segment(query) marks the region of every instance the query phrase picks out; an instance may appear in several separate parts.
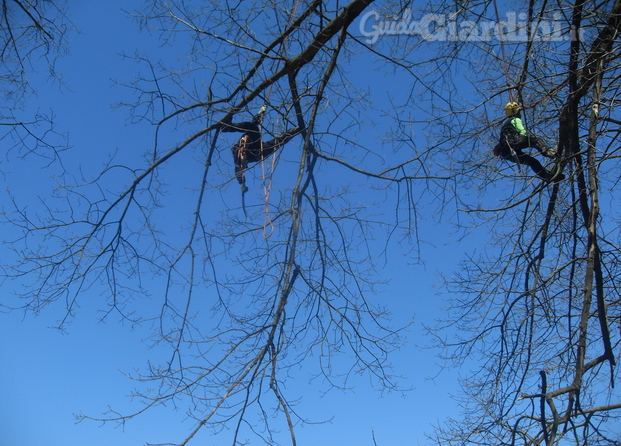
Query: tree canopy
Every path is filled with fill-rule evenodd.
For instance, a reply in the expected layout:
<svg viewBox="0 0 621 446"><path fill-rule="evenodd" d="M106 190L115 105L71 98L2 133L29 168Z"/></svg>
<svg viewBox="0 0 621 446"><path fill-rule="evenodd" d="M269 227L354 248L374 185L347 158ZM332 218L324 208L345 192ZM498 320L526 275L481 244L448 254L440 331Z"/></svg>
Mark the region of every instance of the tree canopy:
<svg viewBox="0 0 621 446"><path fill-rule="evenodd" d="M184 409L195 425L177 443L190 445L204 430L226 436L230 444L297 442L296 430L306 422L302 402L286 388L289 378L300 371L325 388L346 388L360 374L379 390L404 390L402 371L390 358L406 339L409 323L391 321L388 257L396 250L413 262L425 262L424 245L435 237L418 229L421 216L451 222L455 240L476 239L482 247L465 258L458 272L442 271L446 309L442 319L425 327L447 370L463 366L462 418L441 423L430 437L439 444L618 444L621 439L614 429L621 400L614 387L617 377L620 270L615 192L618 179L617 52L621 22L621 0L602 2L449 2L297 1L287 3L150 0L133 17L161 46L174 49L175 58L139 51L126 57L136 76L117 80L128 92L122 104L132 124L153 126L142 157L111 157L104 165L63 172L61 187L39 194L38 203L4 202L5 243L4 283L16 296L1 307L37 312L62 302L59 329L78 316L81 300L97 295L108 318L124 320L149 333L149 341L168 350L168 359L133 373L142 407L133 413L86 414L88 419L124 423L148 409L170 404ZM23 24L6 26L3 87L6 92L41 45L48 55L61 21L45 14L56 2L25 3L5 1L4 22ZM558 146L558 158L548 163L566 175L562 181L544 182L520 166L492 156L508 100L522 104L525 126ZM239 191L230 151L240 135L228 135L231 123L250 122L263 106L266 110L261 126L264 142L296 129L273 156L248 167L249 193ZM33 153L44 153L50 146L33 145Z"/></svg>

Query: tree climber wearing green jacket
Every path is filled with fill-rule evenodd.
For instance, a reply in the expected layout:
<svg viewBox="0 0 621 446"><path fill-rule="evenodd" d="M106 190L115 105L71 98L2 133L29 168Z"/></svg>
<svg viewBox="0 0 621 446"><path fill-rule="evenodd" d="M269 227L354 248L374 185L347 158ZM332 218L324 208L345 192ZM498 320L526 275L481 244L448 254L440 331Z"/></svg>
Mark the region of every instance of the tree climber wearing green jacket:
<svg viewBox="0 0 621 446"><path fill-rule="evenodd" d="M544 168L536 158L523 152L525 148L534 148L547 157L552 158L556 158L556 150L552 148L542 139L527 132L520 117L520 112L521 108L517 102L509 102L505 108L507 119L502 126L500 136L500 141L494 149L494 154L508 160L521 164L525 164L529 166L537 176L547 181L559 181L565 178L560 172L557 176Z"/></svg>

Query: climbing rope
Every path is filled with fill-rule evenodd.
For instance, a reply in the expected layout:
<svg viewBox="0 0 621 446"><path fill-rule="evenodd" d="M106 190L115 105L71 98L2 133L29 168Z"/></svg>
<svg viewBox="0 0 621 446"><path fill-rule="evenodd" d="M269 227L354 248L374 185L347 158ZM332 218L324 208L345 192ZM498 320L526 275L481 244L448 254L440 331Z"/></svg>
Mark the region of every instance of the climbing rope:
<svg viewBox="0 0 621 446"><path fill-rule="evenodd" d="M501 35L499 10L498 7L497 0L492 1L498 27L498 39L500 44L503 69L505 74L507 86L509 93L509 101L514 102L513 93L513 89L518 90L519 102L523 104L524 108L531 108L548 98L554 95L564 87L569 82L566 80L543 96L532 103L525 104L521 96L521 86L525 83L524 76L527 65L524 66L522 75L516 88L512 84L505 46L504 43L504 39ZM529 7L529 16L528 21L529 33L531 32L532 16L532 7ZM528 57L528 49L527 51L527 59Z"/></svg>
<svg viewBox="0 0 621 446"><path fill-rule="evenodd" d="M275 161L277 154L276 150L272 155L272 167L269 173L269 180L266 185L265 159L263 156L263 138L261 138L261 164L262 180L265 205L265 214L263 227L262 231L263 237L266 240L270 238L274 231L274 226L269 213L269 200L272 183L272 176L274 171ZM269 101L269 99L272 90L273 84L271 84L266 97L266 105ZM260 126L261 135L263 135L262 129Z"/></svg>
<svg viewBox="0 0 621 446"><path fill-rule="evenodd" d="M264 239L269 239L274 231L274 225L270 215L269 202L273 180L273 175L275 168L277 156L277 151L276 149L272 155L270 171L269 169L269 178L266 178L265 159L261 156L261 164L263 189L265 200L265 214L263 228L263 235ZM287 27L292 25L297 14L297 11L301 0L295 0L294 6L288 22ZM265 99L265 106L266 108L274 85L273 82L270 86ZM286 37L281 44L280 51L281 55L284 53L288 42ZM263 139L261 139L261 154L263 153Z"/></svg>
<svg viewBox="0 0 621 446"><path fill-rule="evenodd" d="M504 38L501 34L501 29L499 11L497 3L497 0L493 0L493 4L496 17L496 23L498 28L497 32L497 36L500 44L503 67L505 74L507 85L509 92L509 98L510 102L513 102L513 97L511 83L511 79L509 71L509 66L507 60L506 52L504 44Z"/></svg>
<svg viewBox="0 0 621 446"><path fill-rule="evenodd" d="M265 213L263 229L263 236L266 240L274 233L274 225L271 219L269 209L269 201L273 179L273 173L275 169L277 150L272 155L270 170L267 176L266 174L265 165L265 159L261 159L261 164L264 196L265 198Z"/></svg>
<svg viewBox="0 0 621 446"><path fill-rule="evenodd" d="M248 164L244 162L245 160L245 155L247 140L247 136L243 136L240 140L237 154L238 159L241 160L241 164L245 169ZM247 213L245 203L245 195L248 189L245 184L245 173L242 169L241 174L241 188L242 196L241 194L242 208L245 216L247 217Z"/></svg>

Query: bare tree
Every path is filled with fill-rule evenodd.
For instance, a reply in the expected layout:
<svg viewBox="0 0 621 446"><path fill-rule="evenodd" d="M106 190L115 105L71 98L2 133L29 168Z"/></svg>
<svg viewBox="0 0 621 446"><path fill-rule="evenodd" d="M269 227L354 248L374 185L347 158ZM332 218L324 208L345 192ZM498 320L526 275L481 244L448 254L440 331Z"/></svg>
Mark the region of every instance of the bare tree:
<svg viewBox="0 0 621 446"><path fill-rule="evenodd" d="M378 283L373 266L380 253L368 243L374 237L415 237L413 180L428 177L416 152L381 154L376 140L365 143L355 138L368 122L363 118L368 105L342 68L366 44L351 34L352 25L372 1L355 0L343 5L314 0L293 2L293 6L267 2L244 8L221 2L154 1L138 16L142 26L188 55L178 66L167 66L144 55L133 56L147 72L128 84L134 97L126 103L135 121L147 120L155 125L154 140L140 167L110 163L92 178L78 178L44 200L44 209L33 211L17 204L8 222L24 231L11 245L21 257L7 275L23 278L14 307L36 312L59 300L67 306L60 328L75 314L86 294L102 293L106 313L153 329L152 341L171 349L168 361L152 365L132 377L143 383L135 394L145 405L135 413L109 412L101 421L122 423L152 407L170 404L184 407L196 425L178 444L189 444L201 431L230 429L231 444L282 441L275 433L284 424L291 444L296 444L295 427L306 420L294 407L298 396L287 394L286 378L301 369L320 384L345 389L355 374L364 373L381 389L400 389L390 367L389 354L401 344L402 328L390 326L387 306L373 299ZM250 166L244 173L251 188L245 204L236 184L231 148L241 133L228 140L226 131L245 128L262 107L266 107L261 126L264 146L271 140L280 143L275 155ZM388 198L394 202L396 222L377 215L375 203ZM350 202L348 190L358 181L369 189L366 202ZM278 169L269 164L277 155L281 160ZM274 171L260 175L259 169Z"/></svg>
<svg viewBox="0 0 621 446"><path fill-rule="evenodd" d="M66 51L68 44L67 40L72 27L66 16L65 2L61 0L3 0L1 4L0 17L0 95L2 102L0 109L0 137L6 154L13 149L22 156L32 152L53 162L57 157L57 152L65 143L63 137L54 130L53 112L40 110L26 113L23 108L25 98L35 93L32 80L38 71L45 69L52 78L58 79L55 67L57 57Z"/></svg>
<svg viewBox="0 0 621 446"><path fill-rule="evenodd" d="M446 282L452 300L444 322L431 329L450 366L465 364L476 369L464 379L464 417L439 427L435 438L441 444L618 444L611 426L621 402L614 390L618 338L612 328L620 317L617 278L620 270L615 209L601 201L602 191L614 198L618 175L617 118L619 2L519 3L519 26L497 29L501 19L496 2L433 2L419 9L401 1L374 10L371 1L353 0L343 6L329 2L257 3L243 10L228 2L152 1L138 16L141 25L186 58L168 64L139 53L133 57L145 70L127 85L133 95L126 102L133 120L151 122L156 132L141 166L112 161L99 171L62 187L35 212L16 203L8 222L23 231L11 244L19 257L5 275L22 278L13 307L38 311L55 302L65 302L65 315L61 327L77 313L81 299L99 292L106 313L153 329L152 341L169 348L170 358L134 375L143 407L134 413L111 412L100 420L124 422L152 407L170 403L184 407L196 425L178 444L188 444L203 431L231 432L231 444L281 441L276 431L284 424L291 444L296 444L296 426L305 422L285 384L297 370L308 370L329 386L346 387L355 373L367 373L380 388L399 389L388 358L401 341L401 328L389 325L387 307L374 300L378 254L370 240L408 240L417 256L416 203L426 192L436 199L439 213L454 220L462 237L483 229L489 238L487 249L466 259L461 274ZM504 104L511 99L524 104L526 125L558 143L560 158L549 166L565 173L565 180L546 184L515 164L492 159ZM378 69L407 76L412 83L382 111L367 99L365 83L352 81L361 54L374 56ZM227 132L259 122L264 142L283 140L273 156L235 169L230 147L243 148L244 140ZM379 137L370 139L365 127L375 121L385 126ZM362 33L354 29L363 17L376 25ZM390 217L378 210L377 202L394 204ZM251 191L236 188L241 172ZM427 140L417 138L419 125L426 125ZM265 106L262 121L255 116ZM364 186L364 195L351 192Z"/></svg>
<svg viewBox="0 0 621 446"><path fill-rule="evenodd" d="M614 428L621 406L621 399L613 387L618 378L617 360L618 352L619 289L616 278L620 269L615 208L602 203L602 194L616 197L618 162L618 50L621 4L616 1L600 3L583 2L551 3L534 1L522 4L526 39L494 44L471 42L468 49L478 55L476 60L495 66L497 74L479 66L486 91L480 91L480 102L471 101L472 108L456 107L450 112L463 115L464 126L454 127L454 117L438 130L445 139L467 141L483 149L465 153L457 149L453 164L460 173L455 193L460 196L458 213L471 216L460 222L465 231L479 226L490 228L496 244L464 261L460 275L445 280L452 299L445 322L429 329L445 349L447 365L474 364L474 370L463 382L464 418L439 427L435 439L442 444L618 444L621 440ZM557 140L561 158L549 168L563 170L567 179L554 183L541 182L529 170L507 161L491 162L491 149L498 139L503 102L512 100L524 104L527 124L543 133L552 144ZM464 17L493 11L494 2L460 9ZM541 23L560 27L558 38L541 35ZM477 188L481 193L458 192ZM454 67L456 58L445 62ZM447 331L454 333L447 342Z"/></svg>

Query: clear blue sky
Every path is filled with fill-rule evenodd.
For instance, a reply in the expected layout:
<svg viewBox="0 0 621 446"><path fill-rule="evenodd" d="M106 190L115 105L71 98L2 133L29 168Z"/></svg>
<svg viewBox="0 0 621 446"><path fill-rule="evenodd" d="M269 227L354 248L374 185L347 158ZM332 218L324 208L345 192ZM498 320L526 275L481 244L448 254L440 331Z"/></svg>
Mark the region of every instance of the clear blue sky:
<svg viewBox="0 0 621 446"><path fill-rule="evenodd" d="M0 315L0 338L2 342L2 366L0 370L0 446L126 446L154 442L178 441L193 425L171 407L154 410L118 428L86 421L76 425L73 414L83 412L94 416L106 411L108 403L116 408L132 407L128 396L134 384L122 374L144 366L146 361L158 355L157 351L147 349L142 340L146 335L114 320L99 323L96 300L85 298L77 315L64 334L52 328L62 311L62 304L50 307L37 317L16 312ZM300 445L320 444L327 446L372 445L372 428L380 446L427 444L423 433L431 431L430 425L455 412L448 393L456 391L456 373L444 373L434 381L426 379L438 373L433 352L421 350L415 344L426 344L420 324L430 322L438 315L440 298L436 296L437 269L447 273L455 269L463 251L473 245L446 245L451 235L446 229L430 221L420 220L420 232L434 236L421 246L426 265L413 265L398 252L391 256L384 272L392 282L385 290L386 305L397 315L397 321L415 317L408 344L393 357L395 372L406 377L404 383L415 388L406 394L379 394L360 380L352 392L333 391L321 397L303 380L291 381L304 395L298 410L302 415L314 420L331 419L331 423L302 427L298 432ZM123 97L124 89L114 86L113 79L124 80L131 77L135 66L118 55L123 52L133 54L136 48L154 50L158 42L152 37L138 34L136 24L121 10L140 6L143 2L85 0L70 3L71 18L81 32L71 43L70 54L61 59L58 66L67 87L62 89L48 81L30 105L44 110L52 108L57 116L59 129L68 132L72 149L66 156L68 165L102 163L113 150L138 156L147 149L152 140L152 129L127 125L124 112L111 109L111 104ZM1 165L17 194L26 197L34 193L44 194L49 184L49 170L35 164L15 163ZM204 443L217 446L227 442L214 437ZM14 179L21 174L23 183Z"/></svg>

